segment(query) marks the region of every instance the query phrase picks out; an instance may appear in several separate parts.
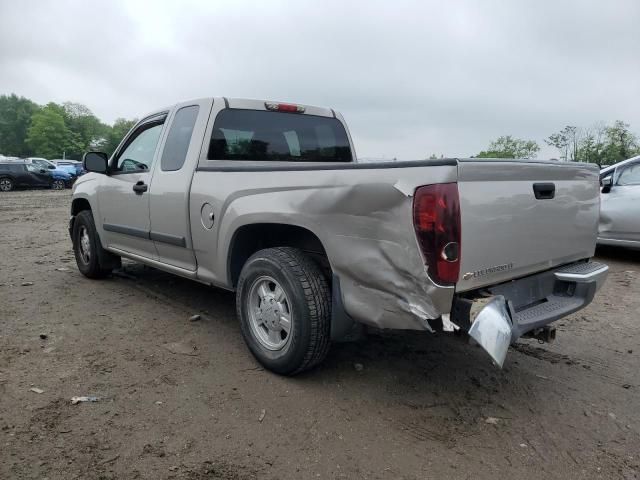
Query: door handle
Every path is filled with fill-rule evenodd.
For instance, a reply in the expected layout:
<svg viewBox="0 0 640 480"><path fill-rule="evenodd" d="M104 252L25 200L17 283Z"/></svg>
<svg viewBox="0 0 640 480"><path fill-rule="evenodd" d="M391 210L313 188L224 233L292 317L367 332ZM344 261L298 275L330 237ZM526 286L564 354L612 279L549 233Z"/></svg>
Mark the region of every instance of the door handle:
<svg viewBox="0 0 640 480"><path fill-rule="evenodd" d="M533 188L534 194L536 199L553 199L555 195L555 183L534 183Z"/></svg>
<svg viewBox="0 0 640 480"><path fill-rule="evenodd" d="M133 187L133 191L137 193L136 194L140 195L148 190L148 186L142 181L138 181Z"/></svg>

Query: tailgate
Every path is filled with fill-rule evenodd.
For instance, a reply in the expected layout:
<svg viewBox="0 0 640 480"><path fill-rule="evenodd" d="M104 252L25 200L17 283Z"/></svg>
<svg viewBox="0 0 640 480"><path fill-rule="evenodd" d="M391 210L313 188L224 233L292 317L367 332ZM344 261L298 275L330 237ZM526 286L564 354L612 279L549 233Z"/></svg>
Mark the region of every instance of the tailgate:
<svg viewBox="0 0 640 480"><path fill-rule="evenodd" d="M595 249L599 211L599 171L593 164L508 160L460 160L458 177L461 217L461 255L460 278L456 286L456 291L464 291L524 276L577 260L592 257Z"/></svg>

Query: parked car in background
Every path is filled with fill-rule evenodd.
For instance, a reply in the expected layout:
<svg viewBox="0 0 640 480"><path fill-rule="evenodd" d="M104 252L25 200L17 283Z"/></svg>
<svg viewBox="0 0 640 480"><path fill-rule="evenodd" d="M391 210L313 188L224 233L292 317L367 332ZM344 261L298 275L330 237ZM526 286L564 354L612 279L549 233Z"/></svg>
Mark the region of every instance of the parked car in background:
<svg viewBox="0 0 640 480"><path fill-rule="evenodd" d="M52 162L51 161L41 157L28 157L25 159L31 161L33 164L46 169L57 169L58 167Z"/></svg>
<svg viewBox="0 0 640 480"><path fill-rule="evenodd" d="M19 187L50 188L60 190L65 188L73 183L71 176L64 172L57 172L48 170L35 165L27 161L24 160L20 161L4 161L0 163L0 191L7 192Z"/></svg>
<svg viewBox="0 0 640 480"><path fill-rule="evenodd" d="M640 156L636 156L613 165L602 169L600 173L601 185L601 199L600 218L598 234L598 244L636 248L640 248Z"/></svg>
<svg viewBox="0 0 640 480"><path fill-rule="evenodd" d="M77 178L65 171L52 170L48 170L49 174L53 177L54 181L57 180L62 180L66 188L71 188Z"/></svg>
<svg viewBox="0 0 640 480"><path fill-rule="evenodd" d="M68 169L60 167L51 161L41 157L28 157L26 160L30 161L33 164L39 167L52 171L63 173L69 175Z"/></svg>
<svg viewBox="0 0 640 480"><path fill-rule="evenodd" d="M76 177L80 176L85 173L84 169L81 162L73 160L63 160L57 159L53 161L57 167L63 169L72 175Z"/></svg>
<svg viewBox="0 0 640 480"><path fill-rule="evenodd" d="M78 176L78 174L75 166L71 164L65 162L67 162L68 161L54 159L52 161L56 166L58 168L73 176L75 180ZM60 163L63 162L65 163Z"/></svg>

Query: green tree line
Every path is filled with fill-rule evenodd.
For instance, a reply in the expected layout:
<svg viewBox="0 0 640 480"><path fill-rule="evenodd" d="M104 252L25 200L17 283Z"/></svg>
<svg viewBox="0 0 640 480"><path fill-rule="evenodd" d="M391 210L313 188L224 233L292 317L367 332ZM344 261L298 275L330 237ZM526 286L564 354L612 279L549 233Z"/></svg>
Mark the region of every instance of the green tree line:
<svg viewBox="0 0 640 480"><path fill-rule="evenodd" d="M544 140L546 144L556 148L558 152L559 159L565 161L578 161L598 164L602 166L611 165L636 155L640 155L640 142L638 138L630 129L630 124L618 120L609 125L602 122L586 128L568 125L558 132L552 134ZM489 145L488 149L480 152L474 157L479 158L535 158L541 148L535 141L519 139L508 135L500 137Z"/></svg>
<svg viewBox="0 0 640 480"><path fill-rule="evenodd" d="M80 159L87 150L100 150L111 154L136 120L119 118L111 125L107 125L95 116L87 106L78 103L66 102L59 104L52 102L45 105L39 105L29 99L12 94L0 96L0 154L19 157L36 156L48 158L62 158L63 154L68 158ZM545 139L545 143L556 148L560 160L589 162L604 165L610 165L640 153L640 142L627 123L618 120L609 125L601 123L588 127L567 126ZM487 149L476 154L475 158L535 158L541 148L536 141L516 138L507 134L490 143Z"/></svg>
<svg viewBox="0 0 640 480"><path fill-rule="evenodd" d="M561 160L595 163L602 165L611 165L628 158L640 154L640 143L638 138L630 129L630 125L618 119L611 125L600 123L585 128L568 125L560 131L549 136L544 142L557 149Z"/></svg>
<svg viewBox="0 0 640 480"><path fill-rule="evenodd" d="M630 129L630 125L618 119L609 126L601 122L590 127L584 128L573 126L566 126L558 132L551 135L544 140L546 144L557 148L559 160L595 163L601 166L610 165L640 154L640 140ZM476 154L471 158L516 158L525 159L536 158L540 148L539 144L532 140L519 139L507 134L490 143L487 149ZM432 154L428 159L436 159L445 157Z"/></svg>
<svg viewBox="0 0 640 480"><path fill-rule="evenodd" d="M0 95L0 154L7 156L27 157L32 156L48 158L62 158L81 159L84 152L91 150L100 150L111 154L124 136L136 121L120 118L111 125L107 125L95 116L87 106L78 103L66 102L59 104L52 102L45 105L39 105L29 99L12 94L10 95Z"/></svg>

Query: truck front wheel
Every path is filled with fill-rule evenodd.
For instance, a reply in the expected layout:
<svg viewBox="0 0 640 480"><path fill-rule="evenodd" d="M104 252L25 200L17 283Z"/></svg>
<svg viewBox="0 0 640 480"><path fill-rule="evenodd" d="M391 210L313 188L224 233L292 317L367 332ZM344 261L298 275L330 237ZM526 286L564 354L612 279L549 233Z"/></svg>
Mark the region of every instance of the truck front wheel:
<svg viewBox="0 0 640 480"><path fill-rule="evenodd" d="M83 210L77 215L73 224L72 236L73 248L78 268L82 274L89 278L102 278L110 274L115 267L119 265L120 258L103 249L95 225L91 211L87 210Z"/></svg>
<svg viewBox="0 0 640 480"><path fill-rule="evenodd" d="M314 367L325 358L330 346L331 294L325 276L315 262L298 249L287 247L280 247L261 250L253 255L244 265L238 282L236 306L244 339L253 355L266 368L281 375L293 375Z"/></svg>

